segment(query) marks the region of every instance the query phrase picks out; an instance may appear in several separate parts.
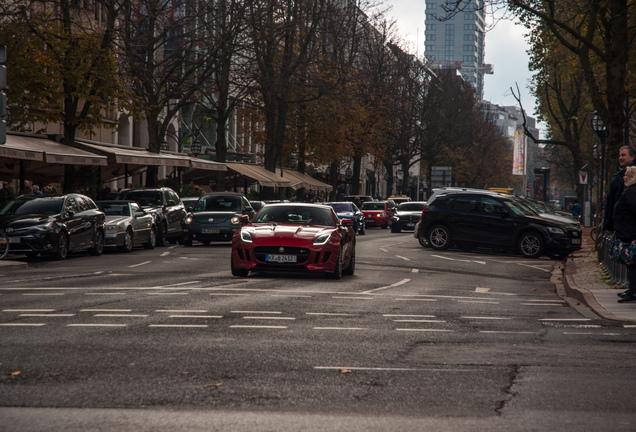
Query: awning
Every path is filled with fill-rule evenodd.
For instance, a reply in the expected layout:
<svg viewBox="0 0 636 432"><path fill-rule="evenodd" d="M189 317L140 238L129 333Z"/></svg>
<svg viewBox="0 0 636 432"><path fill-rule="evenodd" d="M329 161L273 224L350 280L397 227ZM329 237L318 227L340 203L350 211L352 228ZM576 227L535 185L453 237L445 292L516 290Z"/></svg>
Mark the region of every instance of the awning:
<svg viewBox="0 0 636 432"><path fill-rule="evenodd" d="M78 140L77 145L84 149L98 153L108 157L109 161L109 165L116 164L138 165L149 166L163 166L190 167L190 158L184 155L179 156L168 154L158 154L144 149L132 147L106 144L99 144L82 140Z"/></svg>
<svg viewBox="0 0 636 432"><path fill-rule="evenodd" d="M270 171L259 165L231 162L226 162L227 167L232 170L237 172L242 175L258 182L262 187L292 187L292 181L289 179L281 176Z"/></svg>
<svg viewBox="0 0 636 432"><path fill-rule="evenodd" d="M107 166L107 158L84 150L68 146L49 139L45 136L9 133L5 144L0 146L0 179L7 180L20 178L21 166L24 175L28 175L28 179L38 182L61 182L64 176L64 165L89 166L98 166L103 167Z"/></svg>
<svg viewBox="0 0 636 432"><path fill-rule="evenodd" d="M296 190L302 188L311 189L324 192L330 192L333 188L332 186L326 183L320 181L304 173L303 173L289 169L283 169L284 177L289 179L292 183L291 187Z"/></svg>

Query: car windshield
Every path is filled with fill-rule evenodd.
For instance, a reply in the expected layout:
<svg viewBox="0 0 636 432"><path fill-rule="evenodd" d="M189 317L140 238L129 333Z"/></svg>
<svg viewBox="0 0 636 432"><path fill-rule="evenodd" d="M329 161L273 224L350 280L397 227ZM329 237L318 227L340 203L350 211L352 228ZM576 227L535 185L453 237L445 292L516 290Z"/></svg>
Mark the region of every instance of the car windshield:
<svg viewBox="0 0 636 432"><path fill-rule="evenodd" d="M336 212L353 212L351 204L347 203L328 203L327 205L331 206Z"/></svg>
<svg viewBox="0 0 636 432"><path fill-rule="evenodd" d="M520 206L527 210L529 213L529 215L533 215L535 216L543 212L537 209L525 200L517 198L514 201Z"/></svg>
<svg viewBox="0 0 636 432"><path fill-rule="evenodd" d="M131 200L137 202L144 207L156 206L160 206L163 204L162 199L162 191L129 191L124 193L117 197L117 199L124 200Z"/></svg>
<svg viewBox="0 0 636 432"><path fill-rule="evenodd" d="M238 196L205 196L200 198L193 210L194 211L226 211L239 212L242 210L241 203L241 198Z"/></svg>
<svg viewBox="0 0 636 432"><path fill-rule="evenodd" d="M271 206L269 207L264 207L256 216L252 223L270 223L293 224L305 224L329 226L335 226L334 218L330 209L324 208L301 206Z"/></svg>
<svg viewBox="0 0 636 432"><path fill-rule="evenodd" d="M362 205L361 210L384 210L385 203L383 202L364 202Z"/></svg>
<svg viewBox="0 0 636 432"><path fill-rule="evenodd" d="M121 204L115 203L97 203L99 209L104 212L108 216L130 216L130 209L128 203Z"/></svg>
<svg viewBox="0 0 636 432"><path fill-rule="evenodd" d="M403 203L398 205L397 210L398 211L422 211L426 206L426 204L422 203L417 203L405 202Z"/></svg>
<svg viewBox="0 0 636 432"><path fill-rule="evenodd" d="M0 215L24 215L35 214L52 215L61 213L64 200L63 197L56 197L54 198L41 198L26 200L20 199L11 201L0 211Z"/></svg>
<svg viewBox="0 0 636 432"><path fill-rule="evenodd" d="M508 200L504 200L504 204L516 215L523 216L535 216L538 214L527 207L520 205L518 201Z"/></svg>

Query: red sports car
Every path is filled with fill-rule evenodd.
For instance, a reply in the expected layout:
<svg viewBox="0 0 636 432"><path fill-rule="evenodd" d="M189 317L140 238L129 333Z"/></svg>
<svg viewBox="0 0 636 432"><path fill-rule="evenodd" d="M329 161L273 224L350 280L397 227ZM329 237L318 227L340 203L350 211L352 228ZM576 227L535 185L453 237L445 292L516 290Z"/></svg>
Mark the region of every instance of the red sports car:
<svg viewBox="0 0 636 432"><path fill-rule="evenodd" d="M322 205L298 203L267 204L249 221L246 215L240 219L245 225L235 232L232 240L231 269L233 275L245 277L250 271L265 272L301 272L322 273L333 279L339 279L342 274L353 275L355 267L355 233L350 221L339 219L331 207Z"/></svg>

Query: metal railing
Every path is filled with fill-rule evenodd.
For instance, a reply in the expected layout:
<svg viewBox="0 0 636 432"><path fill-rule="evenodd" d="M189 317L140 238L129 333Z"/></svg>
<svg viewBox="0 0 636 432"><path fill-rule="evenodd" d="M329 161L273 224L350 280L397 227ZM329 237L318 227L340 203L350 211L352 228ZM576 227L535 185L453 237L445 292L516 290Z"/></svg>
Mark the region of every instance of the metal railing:
<svg viewBox="0 0 636 432"><path fill-rule="evenodd" d="M611 239L611 235L605 234L602 239L599 252L600 264L601 270L609 277L612 282L626 286L627 286L627 266L616 262L612 260L609 255L609 247Z"/></svg>

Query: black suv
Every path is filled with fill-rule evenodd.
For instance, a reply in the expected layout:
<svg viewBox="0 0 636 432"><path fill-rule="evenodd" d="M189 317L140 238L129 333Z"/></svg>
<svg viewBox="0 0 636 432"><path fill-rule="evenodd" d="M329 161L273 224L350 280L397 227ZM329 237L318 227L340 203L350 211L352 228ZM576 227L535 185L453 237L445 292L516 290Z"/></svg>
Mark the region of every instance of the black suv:
<svg viewBox="0 0 636 432"><path fill-rule="evenodd" d="M160 188L142 189L127 189L120 192L116 197L117 200L128 200L135 201L141 205L143 209L154 217L157 232L156 242L157 246L164 246L169 242L173 244L183 240L182 222L186 215L185 207L176 193L172 189L165 187Z"/></svg>
<svg viewBox="0 0 636 432"><path fill-rule="evenodd" d="M544 254L554 259L564 259L571 251L581 249L581 230L574 225L545 219L527 207L519 204L513 196L485 191L483 192L468 191L459 193L437 194L429 200L418 227L417 237L426 239L431 248L439 250L455 245L466 251L482 246L505 250L518 250L525 258L536 258Z"/></svg>

